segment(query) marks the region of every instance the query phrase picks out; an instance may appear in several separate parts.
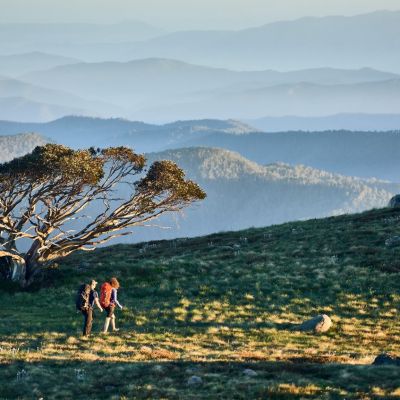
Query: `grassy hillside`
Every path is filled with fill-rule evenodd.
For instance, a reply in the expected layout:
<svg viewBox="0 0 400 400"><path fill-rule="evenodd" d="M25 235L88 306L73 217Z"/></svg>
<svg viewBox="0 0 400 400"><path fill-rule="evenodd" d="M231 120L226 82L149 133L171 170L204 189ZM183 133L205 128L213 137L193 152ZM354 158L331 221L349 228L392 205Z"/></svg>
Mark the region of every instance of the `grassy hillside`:
<svg viewBox="0 0 400 400"><path fill-rule="evenodd" d="M345 398L349 399L396 398L400 397L400 376L398 367L370 366L375 356L384 351L400 356L399 320L400 290L400 244L387 240L399 234L400 210L383 209L360 214L225 233L191 239L114 246L70 257L48 272L41 289L20 293L4 286L0 293L2 323L0 327L0 398L93 399L173 398L196 399L225 398ZM122 283L120 298L126 309L118 314L121 332L107 336L98 334L104 316L97 312L93 337L83 340L79 335L82 317L74 311L75 290L80 282L96 277L100 282L111 275L117 275ZM329 332L320 336L294 330L294 325L321 312L331 315L334 326ZM201 377L202 383L189 386L188 379L194 375ZM243 372L248 367L257 373L249 377Z"/></svg>

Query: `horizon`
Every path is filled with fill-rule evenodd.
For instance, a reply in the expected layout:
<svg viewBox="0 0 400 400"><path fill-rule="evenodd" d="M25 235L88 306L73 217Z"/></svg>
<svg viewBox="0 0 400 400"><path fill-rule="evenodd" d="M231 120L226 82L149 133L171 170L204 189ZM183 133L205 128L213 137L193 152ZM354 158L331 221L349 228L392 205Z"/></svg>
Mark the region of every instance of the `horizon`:
<svg viewBox="0 0 400 400"><path fill-rule="evenodd" d="M276 22L296 20L309 17L315 18L340 16L349 17L378 12L400 12L400 6L396 0L384 0L375 5L376 1L357 1L350 5L344 1L330 0L320 4L320 0L283 0L278 5L272 0L252 0L252 7L249 7L249 2L244 0L235 0L236 8L231 7L232 0L220 0L217 5L208 0L202 2L177 0L170 1L167 7L161 0L141 1L116 0L112 5L104 1L87 0L84 7L77 0L73 0L66 5L55 4L49 0L42 0L35 2L34 6L26 0L16 0L12 4L7 0L0 0L2 11L0 18L0 24L72 24L79 23L86 24L109 25L137 22L142 23L171 32L182 30L240 30L265 25ZM21 9L25 11L21 19ZM225 12L229 6L229 13Z"/></svg>

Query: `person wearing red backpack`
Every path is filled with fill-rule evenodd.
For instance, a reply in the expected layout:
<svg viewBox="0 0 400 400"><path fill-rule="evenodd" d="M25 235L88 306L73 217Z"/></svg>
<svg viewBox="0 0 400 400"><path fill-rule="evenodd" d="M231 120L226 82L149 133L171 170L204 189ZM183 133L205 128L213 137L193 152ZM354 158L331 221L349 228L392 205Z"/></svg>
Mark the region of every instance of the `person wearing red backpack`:
<svg viewBox="0 0 400 400"><path fill-rule="evenodd" d="M107 314L104 326L103 333L107 333L111 322L112 331L117 331L119 330L116 326L114 310L117 305L122 311L123 307L118 301L117 294L118 289L120 285L117 279L114 276L110 281L103 284L101 288L100 303L102 307L106 310Z"/></svg>

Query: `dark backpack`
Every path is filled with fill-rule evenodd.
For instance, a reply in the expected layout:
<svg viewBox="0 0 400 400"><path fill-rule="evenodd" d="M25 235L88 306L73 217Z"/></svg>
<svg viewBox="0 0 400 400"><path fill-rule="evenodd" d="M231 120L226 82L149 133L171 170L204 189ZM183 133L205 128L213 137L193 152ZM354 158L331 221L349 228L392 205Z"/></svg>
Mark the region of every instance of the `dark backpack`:
<svg viewBox="0 0 400 400"><path fill-rule="evenodd" d="M79 288L77 292L76 301L76 309L81 311L86 310L89 308L89 304L90 290L91 290L90 285L86 284L82 284Z"/></svg>

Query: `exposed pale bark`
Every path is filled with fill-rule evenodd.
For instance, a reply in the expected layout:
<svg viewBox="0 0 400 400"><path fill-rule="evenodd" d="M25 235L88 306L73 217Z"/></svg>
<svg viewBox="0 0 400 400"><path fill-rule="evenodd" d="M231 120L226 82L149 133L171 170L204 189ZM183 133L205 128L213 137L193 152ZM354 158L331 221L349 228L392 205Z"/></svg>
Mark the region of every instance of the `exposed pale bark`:
<svg viewBox="0 0 400 400"><path fill-rule="evenodd" d="M12 265L13 265L12 270L11 280L14 282L18 282L22 286L26 286L26 266L24 262L13 260Z"/></svg>

